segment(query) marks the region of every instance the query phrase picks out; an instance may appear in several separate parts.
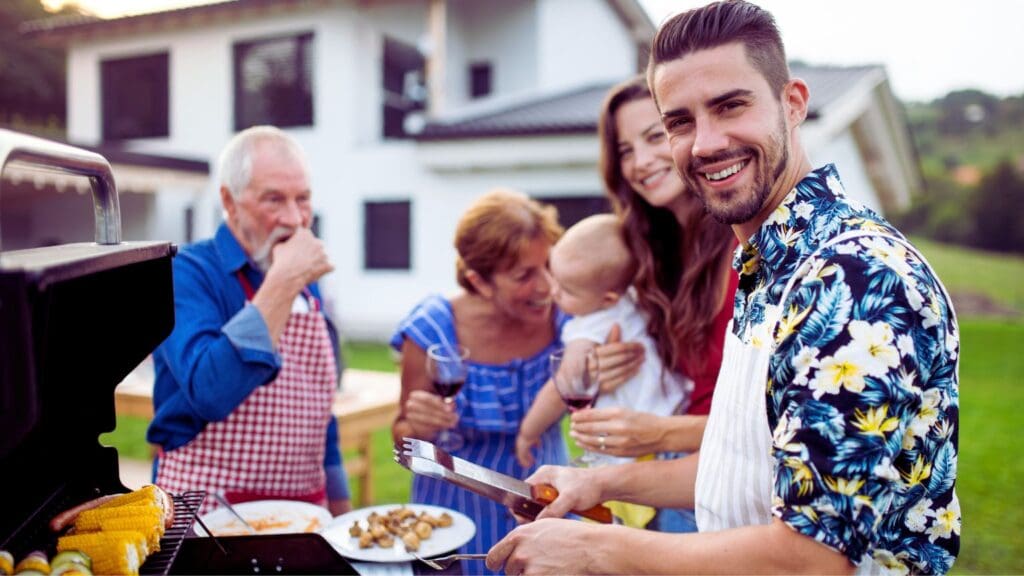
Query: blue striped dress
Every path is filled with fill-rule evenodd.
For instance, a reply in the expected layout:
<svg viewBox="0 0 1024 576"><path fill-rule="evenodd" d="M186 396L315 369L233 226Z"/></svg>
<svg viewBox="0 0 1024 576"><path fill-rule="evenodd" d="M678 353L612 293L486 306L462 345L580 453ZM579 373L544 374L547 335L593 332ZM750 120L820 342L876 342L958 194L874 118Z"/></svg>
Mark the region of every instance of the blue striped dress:
<svg viewBox="0 0 1024 576"><path fill-rule="evenodd" d="M566 464L567 449L557 424L549 428L542 436L534 467L524 469L515 459L515 439L520 424L535 397L549 377L548 355L561 345L559 337L534 356L497 365L476 363L471 360L466 382L456 398L456 405L459 418L458 432L465 438L464 446L453 455L520 479L525 478L542 464ZM442 481L416 476L412 486L412 502L443 506L458 510L472 519L477 525L476 535L461 551L468 553L484 553L517 525L505 506ZM437 294L425 298L401 323L389 344L399 351L406 338L425 350L433 343L456 343L456 334L454 317L450 302ZM464 567L463 573L479 573L485 570L482 562ZM558 335L568 317L556 310L557 331Z"/></svg>

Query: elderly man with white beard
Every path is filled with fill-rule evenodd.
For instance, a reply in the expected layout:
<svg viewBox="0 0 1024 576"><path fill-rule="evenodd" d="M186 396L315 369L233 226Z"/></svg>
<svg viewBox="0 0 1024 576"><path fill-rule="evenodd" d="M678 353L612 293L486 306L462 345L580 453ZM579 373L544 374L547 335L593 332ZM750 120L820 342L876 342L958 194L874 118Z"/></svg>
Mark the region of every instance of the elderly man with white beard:
<svg viewBox="0 0 1024 576"><path fill-rule="evenodd" d="M335 516L350 510L349 492L338 444L338 428L331 409L339 375L336 332L324 313L317 281L333 269L321 242L311 233L312 211L308 169L303 152L295 140L277 128L261 125L236 134L224 149L219 160L220 192L225 219L213 237L182 248L174 261L175 330L155 351L154 417L146 438L158 448L153 480L172 492L199 490L216 493L234 503L260 499L289 499L327 506ZM208 498L206 511L217 505Z"/></svg>

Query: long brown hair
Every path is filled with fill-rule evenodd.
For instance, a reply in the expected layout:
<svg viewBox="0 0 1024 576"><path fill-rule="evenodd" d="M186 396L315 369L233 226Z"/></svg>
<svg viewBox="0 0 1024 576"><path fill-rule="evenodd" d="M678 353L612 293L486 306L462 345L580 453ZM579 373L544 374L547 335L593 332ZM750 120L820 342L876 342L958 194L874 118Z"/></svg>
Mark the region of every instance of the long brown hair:
<svg viewBox="0 0 1024 576"><path fill-rule="evenodd" d="M644 78L639 76L611 88L603 103L599 125L601 148L600 165L608 196L624 227L627 243L639 263L634 282L638 295L638 305L649 316L648 329L666 366L679 368L685 365L691 373L703 369L702 357L707 348L711 327L720 308L719 301L725 286L722 263L734 246L735 238L730 227L717 222L702 209L691 210L681 224L671 210L653 206L632 188L623 175L618 150L617 112L627 102L653 98ZM692 378L700 374L688 373Z"/></svg>

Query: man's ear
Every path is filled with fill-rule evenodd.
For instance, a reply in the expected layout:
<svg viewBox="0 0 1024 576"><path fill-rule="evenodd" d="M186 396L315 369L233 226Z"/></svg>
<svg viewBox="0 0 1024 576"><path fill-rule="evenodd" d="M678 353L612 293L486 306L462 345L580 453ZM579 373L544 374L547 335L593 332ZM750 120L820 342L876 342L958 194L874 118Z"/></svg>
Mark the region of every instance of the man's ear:
<svg viewBox="0 0 1024 576"><path fill-rule="evenodd" d="M466 280L471 284L478 294L488 299L492 297L494 290L490 283L474 270L470 269L466 271L465 276Z"/></svg>
<svg viewBox="0 0 1024 576"><path fill-rule="evenodd" d="M228 221L232 221L237 211L236 201L232 193L226 186L220 186L220 194L225 217Z"/></svg>
<svg viewBox="0 0 1024 576"><path fill-rule="evenodd" d="M791 128L796 127L803 123L807 116L809 99L809 90L807 84L802 80L798 78L793 78L783 87L782 102Z"/></svg>

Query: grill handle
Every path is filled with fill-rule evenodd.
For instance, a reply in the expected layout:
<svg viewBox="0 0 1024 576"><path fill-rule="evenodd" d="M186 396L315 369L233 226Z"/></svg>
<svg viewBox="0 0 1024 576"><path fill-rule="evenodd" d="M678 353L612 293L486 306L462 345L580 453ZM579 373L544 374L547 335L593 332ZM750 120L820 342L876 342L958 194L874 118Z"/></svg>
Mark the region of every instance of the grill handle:
<svg viewBox="0 0 1024 576"><path fill-rule="evenodd" d="M0 128L0 184L2 184L2 174L8 163L16 161L60 173L89 177L92 191L95 225L94 239L98 245L115 245L121 243L121 223L118 194L110 165L103 156L83 149Z"/></svg>

